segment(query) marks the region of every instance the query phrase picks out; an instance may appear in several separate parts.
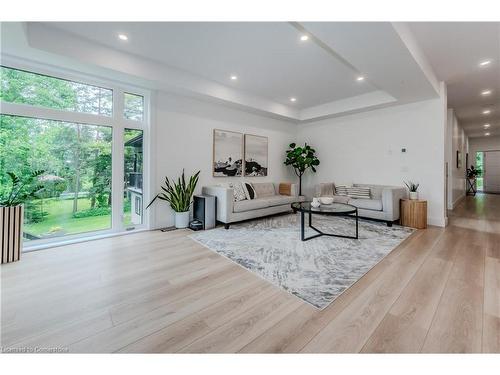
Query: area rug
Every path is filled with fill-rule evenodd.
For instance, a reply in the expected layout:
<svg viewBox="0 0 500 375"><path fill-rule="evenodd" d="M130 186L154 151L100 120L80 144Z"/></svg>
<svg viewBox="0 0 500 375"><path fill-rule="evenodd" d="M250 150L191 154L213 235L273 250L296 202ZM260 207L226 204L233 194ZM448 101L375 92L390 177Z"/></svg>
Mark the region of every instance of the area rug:
<svg viewBox="0 0 500 375"><path fill-rule="evenodd" d="M319 309L323 309L380 261L412 233L412 229L399 226L387 227L385 223L363 220L359 220L359 239L347 239L325 236L320 237L304 242L300 240L300 216L296 214L289 214L231 225L230 229L218 228L211 230L197 232L189 237L211 250L230 259L238 264L314 306ZM354 230L354 220L349 218L314 215L313 225L324 232L353 235ZM316 234L313 230L307 227L306 236Z"/></svg>

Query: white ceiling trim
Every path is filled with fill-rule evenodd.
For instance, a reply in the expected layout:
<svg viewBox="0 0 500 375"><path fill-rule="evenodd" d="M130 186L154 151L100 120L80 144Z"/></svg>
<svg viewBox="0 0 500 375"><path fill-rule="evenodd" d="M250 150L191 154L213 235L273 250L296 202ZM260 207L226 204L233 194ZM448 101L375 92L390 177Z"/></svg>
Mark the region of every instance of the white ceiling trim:
<svg viewBox="0 0 500 375"><path fill-rule="evenodd" d="M345 115L364 110L371 110L386 105L393 104L397 102L395 98L383 91L379 90L354 97L344 99L308 108L301 111L300 116L300 121L310 121L330 117L335 117L341 115Z"/></svg>

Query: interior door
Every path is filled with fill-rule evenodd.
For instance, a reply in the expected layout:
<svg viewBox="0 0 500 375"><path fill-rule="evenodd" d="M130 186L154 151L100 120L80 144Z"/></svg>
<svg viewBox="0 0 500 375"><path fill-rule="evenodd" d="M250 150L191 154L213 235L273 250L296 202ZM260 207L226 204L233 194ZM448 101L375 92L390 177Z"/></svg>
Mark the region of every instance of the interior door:
<svg viewBox="0 0 500 375"><path fill-rule="evenodd" d="M483 190L488 193L500 193L500 151L488 151L484 153L484 188Z"/></svg>

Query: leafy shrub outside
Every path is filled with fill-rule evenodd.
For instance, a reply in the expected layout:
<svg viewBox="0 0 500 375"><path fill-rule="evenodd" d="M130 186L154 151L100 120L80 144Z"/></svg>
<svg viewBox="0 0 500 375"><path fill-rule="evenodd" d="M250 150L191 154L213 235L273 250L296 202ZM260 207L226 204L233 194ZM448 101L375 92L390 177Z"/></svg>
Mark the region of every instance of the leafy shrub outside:
<svg viewBox="0 0 500 375"><path fill-rule="evenodd" d="M111 214L111 208L109 207L96 207L98 208L93 208L85 210L79 211L73 214L74 219L75 218L81 218L99 216L103 216Z"/></svg>

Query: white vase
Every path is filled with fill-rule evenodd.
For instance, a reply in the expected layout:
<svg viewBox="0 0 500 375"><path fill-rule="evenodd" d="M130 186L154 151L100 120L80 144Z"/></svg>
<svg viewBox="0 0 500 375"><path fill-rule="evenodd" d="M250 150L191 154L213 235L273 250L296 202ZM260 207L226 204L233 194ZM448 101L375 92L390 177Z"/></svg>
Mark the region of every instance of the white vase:
<svg viewBox="0 0 500 375"><path fill-rule="evenodd" d="M189 224L189 220L190 216L189 217L190 212L188 211L184 212L175 212L175 227L180 229L183 228L187 228Z"/></svg>
<svg viewBox="0 0 500 375"><path fill-rule="evenodd" d="M314 208L318 208L321 204L319 198L313 198L312 203L311 201L311 206Z"/></svg>
<svg viewBox="0 0 500 375"><path fill-rule="evenodd" d="M418 200L418 192L409 192L410 201L411 200Z"/></svg>

